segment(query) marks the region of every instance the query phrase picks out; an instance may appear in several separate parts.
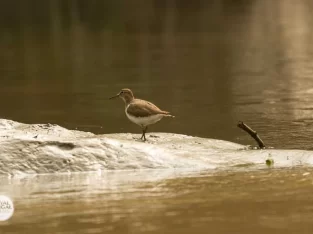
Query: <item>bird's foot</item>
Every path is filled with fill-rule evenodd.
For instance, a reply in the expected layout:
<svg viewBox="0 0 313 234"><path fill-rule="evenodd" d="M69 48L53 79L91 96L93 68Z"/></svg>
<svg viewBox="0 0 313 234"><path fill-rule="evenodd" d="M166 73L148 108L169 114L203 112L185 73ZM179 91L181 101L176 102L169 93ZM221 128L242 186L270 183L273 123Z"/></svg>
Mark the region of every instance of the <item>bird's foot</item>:
<svg viewBox="0 0 313 234"><path fill-rule="evenodd" d="M146 140L146 138L142 136L139 138L138 138L134 136L133 135L133 139L137 140L135 141L140 141L145 142Z"/></svg>
<svg viewBox="0 0 313 234"><path fill-rule="evenodd" d="M144 134L140 139L144 142L147 140Z"/></svg>

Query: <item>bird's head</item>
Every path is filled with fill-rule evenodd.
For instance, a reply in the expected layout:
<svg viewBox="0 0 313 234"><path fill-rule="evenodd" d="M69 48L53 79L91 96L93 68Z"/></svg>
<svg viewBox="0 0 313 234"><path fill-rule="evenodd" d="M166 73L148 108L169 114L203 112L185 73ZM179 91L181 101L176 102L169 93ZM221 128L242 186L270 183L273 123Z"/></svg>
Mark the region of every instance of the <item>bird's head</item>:
<svg viewBox="0 0 313 234"><path fill-rule="evenodd" d="M109 98L109 99L113 99L119 97L126 103L124 104L126 104L133 100L134 98L134 96L131 90L127 88L125 88L121 90L118 94L114 96Z"/></svg>

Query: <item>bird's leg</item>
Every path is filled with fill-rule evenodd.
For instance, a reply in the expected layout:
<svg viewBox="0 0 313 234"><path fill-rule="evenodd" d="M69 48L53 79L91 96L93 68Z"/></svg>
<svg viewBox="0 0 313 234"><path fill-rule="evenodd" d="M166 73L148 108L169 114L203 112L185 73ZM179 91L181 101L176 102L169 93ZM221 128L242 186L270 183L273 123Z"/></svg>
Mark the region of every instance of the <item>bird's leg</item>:
<svg viewBox="0 0 313 234"><path fill-rule="evenodd" d="M147 125L144 130L144 135L143 133L144 137L144 141L146 141L146 137L145 134L147 130Z"/></svg>
<svg viewBox="0 0 313 234"><path fill-rule="evenodd" d="M146 141L146 139L145 134L147 130L147 126L144 127L143 125L142 130L143 132L141 138L140 139L144 141Z"/></svg>

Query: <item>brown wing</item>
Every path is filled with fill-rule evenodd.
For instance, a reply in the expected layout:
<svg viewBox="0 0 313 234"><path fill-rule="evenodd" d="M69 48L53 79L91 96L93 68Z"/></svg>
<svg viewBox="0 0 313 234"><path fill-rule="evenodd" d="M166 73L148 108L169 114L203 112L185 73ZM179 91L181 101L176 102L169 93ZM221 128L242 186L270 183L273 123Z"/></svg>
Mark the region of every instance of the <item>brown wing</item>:
<svg viewBox="0 0 313 234"><path fill-rule="evenodd" d="M137 99L132 102L129 105L127 109L128 114L138 117L147 117L151 115L160 114L168 114L168 112L160 110L158 107L151 103L150 102L138 99Z"/></svg>

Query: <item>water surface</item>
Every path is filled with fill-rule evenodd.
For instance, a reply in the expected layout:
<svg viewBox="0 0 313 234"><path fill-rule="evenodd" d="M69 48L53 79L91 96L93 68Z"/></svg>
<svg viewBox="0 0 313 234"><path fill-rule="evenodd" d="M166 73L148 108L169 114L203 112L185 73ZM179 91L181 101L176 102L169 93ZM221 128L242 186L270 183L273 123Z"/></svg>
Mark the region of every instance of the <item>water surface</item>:
<svg viewBox="0 0 313 234"><path fill-rule="evenodd" d="M295 169L224 172L204 172L200 173L163 170L150 170L138 172L108 172L101 174L82 174L50 176L46 175L9 180L15 185L4 184L8 194L14 198L16 211L13 217L6 223L0 223L1 233L99 233L209 233L311 233L313 229L312 218L313 218L312 169L302 168Z"/></svg>
<svg viewBox="0 0 313 234"><path fill-rule="evenodd" d="M313 52L312 47L313 29L312 0L295 0L274 1L270 0L182 1L126 1L36 0L24 1L0 1L0 117L28 123L54 123L72 129L78 129L95 133L140 132L140 128L126 120L121 100L107 101L123 87L131 88L137 97L149 100L176 116L175 120L163 120L150 129L157 132L171 132L227 140L244 144L254 144L249 136L236 127L237 121L242 120L257 130L266 144L278 148L312 149ZM8 222L0 223L1 233L134 233L312 233L312 170L305 168L288 168L277 170L249 170L222 172L202 172L173 175L173 170L165 173L155 170L150 173L134 172L94 174L44 175L29 177L1 179L0 193L13 197L16 210L14 216Z"/></svg>
<svg viewBox="0 0 313 234"><path fill-rule="evenodd" d="M70 128L76 128L97 133L128 132L139 132L138 127L127 120L123 110L124 105L120 100L108 101L107 98L117 93L121 88L130 87L137 97L150 100L162 108L171 112L177 117L174 121L164 120L152 127L153 131L172 132L233 141L246 144L253 144L248 136L236 127L237 121L243 120L258 131L268 145L281 148L311 148L313 82L312 78L312 4L310 0L291 1L200 1L95 1L91 3L84 1L33 0L28 2L4 1L0 2L0 95L1 117L29 123L55 123Z"/></svg>

